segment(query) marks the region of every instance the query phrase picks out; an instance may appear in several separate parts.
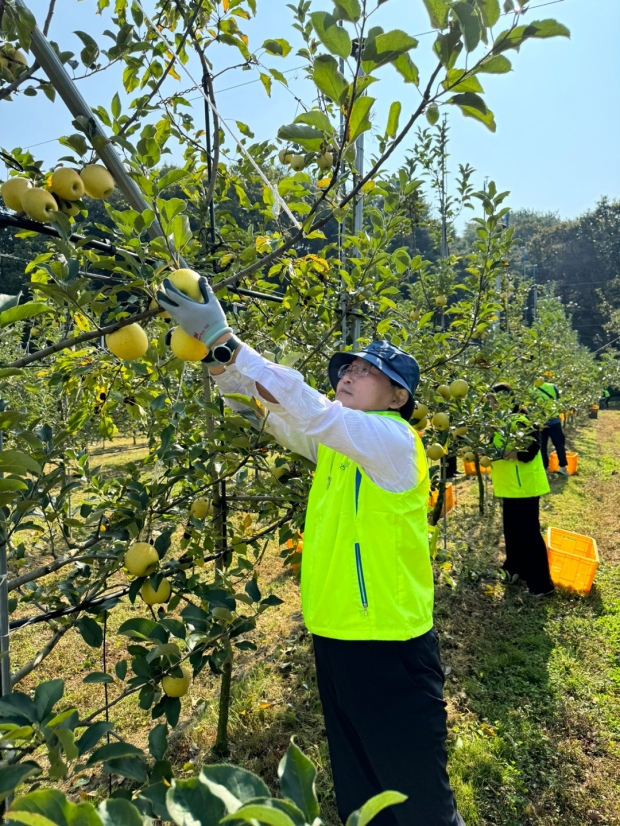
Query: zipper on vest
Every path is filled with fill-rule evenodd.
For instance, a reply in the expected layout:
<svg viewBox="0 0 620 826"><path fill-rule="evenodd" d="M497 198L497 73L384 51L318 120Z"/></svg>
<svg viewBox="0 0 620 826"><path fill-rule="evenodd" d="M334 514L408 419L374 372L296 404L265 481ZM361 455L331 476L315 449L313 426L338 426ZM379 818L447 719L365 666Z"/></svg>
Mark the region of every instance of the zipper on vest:
<svg viewBox="0 0 620 826"><path fill-rule="evenodd" d="M521 488L521 484L519 470L518 466L515 466L515 470L518 484Z"/></svg>
<svg viewBox="0 0 620 826"><path fill-rule="evenodd" d="M361 553L359 543L355 543L355 552L357 576L361 602L365 614L367 614L368 608L368 602L361 557Z"/></svg>

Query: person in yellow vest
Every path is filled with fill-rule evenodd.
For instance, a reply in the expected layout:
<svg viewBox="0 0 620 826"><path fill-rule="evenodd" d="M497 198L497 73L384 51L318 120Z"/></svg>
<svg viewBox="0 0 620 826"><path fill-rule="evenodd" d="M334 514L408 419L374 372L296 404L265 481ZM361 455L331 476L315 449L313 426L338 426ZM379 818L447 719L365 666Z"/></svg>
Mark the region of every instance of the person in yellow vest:
<svg viewBox="0 0 620 826"><path fill-rule="evenodd" d="M301 579L303 618L313 638L318 688L323 708L339 815L343 822L372 796L391 789L407 795L407 801L382 811L372 822L378 826L463 826L446 773L446 716L438 638L433 626L433 577L428 544L427 509L430 482L422 440L409 423L420 370L414 358L386 341L374 342L357 353L335 353L327 371L336 396L333 402L304 382L301 373L266 359L231 335L223 310L203 277L199 283L205 303L198 303L179 293L167 279L158 300L188 334L203 341L210 350L206 363L221 392L254 395L269 412L265 427L281 444L317 462L307 509Z"/></svg>
<svg viewBox="0 0 620 826"><path fill-rule="evenodd" d="M564 432L562 426L562 422L559 416L554 416L546 422L541 434L541 449L542 459L545 470L548 469L549 464L548 451L548 441L550 438L557 452L559 468L558 473L563 476L570 477L567 468L568 462L566 452ZM536 390L540 397L545 400L559 400L560 396L560 392L558 386L546 380L543 384L537 386Z"/></svg>
<svg viewBox="0 0 620 826"><path fill-rule="evenodd" d="M496 433L493 442L498 455L492 466L492 479L494 495L502 499L503 523L506 551L506 559L502 568L511 576L516 576L525 582L531 594L537 598L553 594L554 586L551 580L546 544L542 535L539 518L540 497L551 492L541 455L538 429L532 429L525 410L514 403L510 425L511 432L531 428L529 445L524 449L514 449L511 444L510 434ZM493 386L489 401L493 408L498 407L497 398L501 393L514 402L513 390L508 383L500 383Z"/></svg>

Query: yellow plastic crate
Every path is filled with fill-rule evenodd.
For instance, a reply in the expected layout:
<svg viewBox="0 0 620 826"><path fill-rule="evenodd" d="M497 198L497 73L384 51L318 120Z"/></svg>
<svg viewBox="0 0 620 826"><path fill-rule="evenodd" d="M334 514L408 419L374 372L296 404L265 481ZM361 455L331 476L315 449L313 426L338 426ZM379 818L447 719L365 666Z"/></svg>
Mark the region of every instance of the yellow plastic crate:
<svg viewBox="0 0 620 826"><path fill-rule="evenodd" d="M594 538L552 527L548 527L546 541L551 577L555 585L575 591L582 594L589 594L599 563L599 557L596 542Z"/></svg>

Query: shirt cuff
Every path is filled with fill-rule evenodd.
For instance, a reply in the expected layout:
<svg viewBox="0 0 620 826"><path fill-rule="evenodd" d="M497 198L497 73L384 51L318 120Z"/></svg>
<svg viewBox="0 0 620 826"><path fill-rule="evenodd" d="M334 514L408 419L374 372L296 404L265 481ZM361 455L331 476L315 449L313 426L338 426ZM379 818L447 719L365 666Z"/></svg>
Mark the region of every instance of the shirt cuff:
<svg viewBox="0 0 620 826"><path fill-rule="evenodd" d="M267 360L247 344L242 344L235 362L226 369L226 373L236 371L240 378L246 382L260 383L272 392L273 387L273 393L282 392L281 381L273 373L279 370L285 370L289 372L290 368L280 368L274 363ZM266 409L275 412L283 410L282 404L269 402L261 396L260 391L256 388L256 397ZM272 389L267 385L272 384Z"/></svg>

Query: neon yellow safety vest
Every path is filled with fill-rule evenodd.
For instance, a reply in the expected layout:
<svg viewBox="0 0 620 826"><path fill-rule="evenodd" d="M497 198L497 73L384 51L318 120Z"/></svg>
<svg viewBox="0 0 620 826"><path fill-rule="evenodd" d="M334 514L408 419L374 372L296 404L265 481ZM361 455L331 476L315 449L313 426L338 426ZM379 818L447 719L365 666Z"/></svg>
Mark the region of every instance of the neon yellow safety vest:
<svg viewBox="0 0 620 826"><path fill-rule="evenodd" d="M541 496L550 492L550 488L540 452L529 462L521 462L517 460L501 459L494 461L492 467L492 481L495 496L499 498L524 498ZM495 447L511 449L502 434L496 433L493 440ZM517 417L514 421L515 427L527 421L521 417Z"/></svg>
<svg viewBox="0 0 620 826"><path fill-rule="evenodd" d="M428 467L421 437L413 431L418 484L413 489L399 493L389 492L381 488L351 459L323 445L319 446L317 466L309 498L305 528L301 583L302 608L307 629L314 634L342 640L406 640L425 634L432 626L434 588L428 541L427 506L429 491ZM395 420L394 427L410 427L397 413L389 411L370 414L387 416Z"/></svg>

